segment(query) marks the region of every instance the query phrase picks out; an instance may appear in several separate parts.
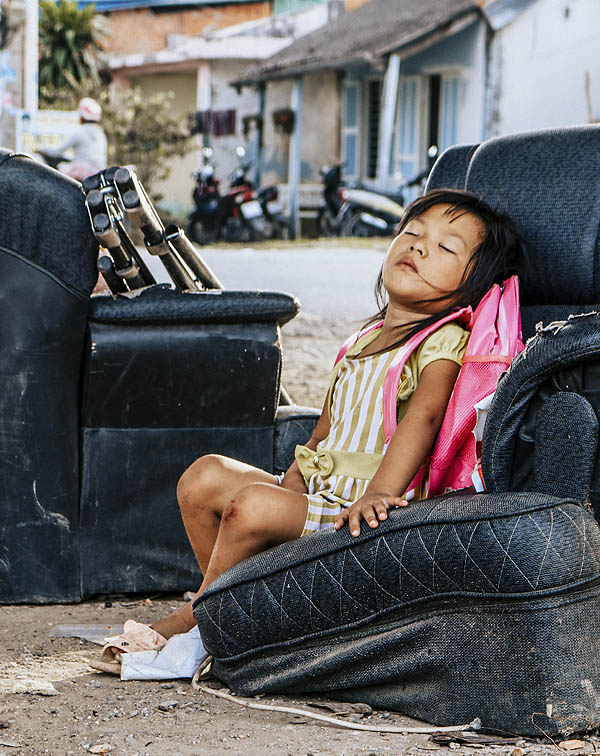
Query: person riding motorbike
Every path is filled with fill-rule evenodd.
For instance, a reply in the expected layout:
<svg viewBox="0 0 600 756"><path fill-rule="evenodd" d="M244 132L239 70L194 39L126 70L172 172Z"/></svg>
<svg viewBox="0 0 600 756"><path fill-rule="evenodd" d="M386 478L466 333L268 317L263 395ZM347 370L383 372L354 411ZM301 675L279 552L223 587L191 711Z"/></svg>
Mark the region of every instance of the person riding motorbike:
<svg viewBox="0 0 600 756"><path fill-rule="evenodd" d="M77 180L81 181L86 177L106 168L107 164L107 141L106 136L100 124L102 116L102 109L98 102L86 96L78 103L79 127L61 145L55 148L45 148L39 151L44 158L54 161L64 157L65 151L72 150L73 154L72 160L60 167L61 172Z"/></svg>

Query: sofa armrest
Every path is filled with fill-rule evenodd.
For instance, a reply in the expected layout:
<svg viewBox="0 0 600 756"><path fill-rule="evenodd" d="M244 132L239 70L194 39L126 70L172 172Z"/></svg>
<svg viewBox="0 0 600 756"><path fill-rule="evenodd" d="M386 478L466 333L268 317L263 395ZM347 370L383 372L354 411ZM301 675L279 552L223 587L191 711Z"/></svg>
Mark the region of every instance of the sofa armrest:
<svg viewBox="0 0 600 756"><path fill-rule="evenodd" d="M173 322L195 324L223 324L257 322L273 322L280 326L292 319L299 312L300 302L289 294L279 292L214 290L181 293L163 284L144 288L138 293L113 296L106 295L91 297L89 319L96 322L120 324L157 324Z"/></svg>

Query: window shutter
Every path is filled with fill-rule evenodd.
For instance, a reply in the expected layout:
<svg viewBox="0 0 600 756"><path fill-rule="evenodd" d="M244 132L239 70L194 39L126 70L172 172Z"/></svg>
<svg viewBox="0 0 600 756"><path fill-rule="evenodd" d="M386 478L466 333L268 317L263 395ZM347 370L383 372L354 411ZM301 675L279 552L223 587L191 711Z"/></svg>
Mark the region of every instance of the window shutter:
<svg viewBox="0 0 600 756"><path fill-rule="evenodd" d="M422 83L420 77L416 76L400 77L398 99L398 106L392 156L392 168L391 173L401 173L404 181L413 177L419 171L419 163L422 119L421 115Z"/></svg>
<svg viewBox="0 0 600 756"><path fill-rule="evenodd" d="M358 82L345 82L343 89L343 112L342 145L343 174L344 178L358 178L360 171L359 155L360 111L360 90Z"/></svg>
<svg viewBox="0 0 600 756"><path fill-rule="evenodd" d="M444 76L442 82L441 105L440 130L440 152L457 143L458 127L458 113L460 90L460 81L459 77L455 76L450 77Z"/></svg>

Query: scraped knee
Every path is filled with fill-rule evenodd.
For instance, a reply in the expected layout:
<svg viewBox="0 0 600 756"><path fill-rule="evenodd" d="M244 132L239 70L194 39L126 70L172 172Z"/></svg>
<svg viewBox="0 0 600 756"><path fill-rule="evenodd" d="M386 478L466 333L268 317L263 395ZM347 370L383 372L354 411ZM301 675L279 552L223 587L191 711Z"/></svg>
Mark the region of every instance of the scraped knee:
<svg viewBox="0 0 600 756"><path fill-rule="evenodd" d="M269 531L269 518L265 507L267 485L260 483L252 483L241 488L223 510L221 525L245 535L251 536L268 535Z"/></svg>

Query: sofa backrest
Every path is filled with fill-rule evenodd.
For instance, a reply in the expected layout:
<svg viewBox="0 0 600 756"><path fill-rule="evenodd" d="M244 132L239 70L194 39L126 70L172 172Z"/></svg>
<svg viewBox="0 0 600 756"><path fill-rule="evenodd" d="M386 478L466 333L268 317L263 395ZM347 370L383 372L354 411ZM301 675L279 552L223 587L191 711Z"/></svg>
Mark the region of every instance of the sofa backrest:
<svg viewBox="0 0 600 756"><path fill-rule="evenodd" d="M90 295L97 278L96 260L98 245L92 233L83 194L77 182L27 156L15 155L4 149L0 149L0 247L25 258L83 294Z"/></svg>
<svg viewBox="0 0 600 756"><path fill-rule="evenodd" d="M475 148L471 145L460 145L444 152L434 167L427 188L438 188L444 185L467 189L481 196L494 208L509 215L514 221L527 244L530 265L520 272L524 327L525 336L531 335L535 322L562 319L570 314L594 310L600 301L600 195L597 191L598 177L597 156L600 152L600 124L518 134L491 139Z"/></svg>
<svg viewBox="0 0 600 756"><path fill-rule="evenodd" d="M443 188L465 188L466 176L472 156L478 146L477 144L459 144L451 147L445 150L438 158L434 164L427 180L426 191Z"/></svg>
<svg viewBox="0 0 600 756"><path fill-rule="evenodd" d="M465 188L484 197L493 207L507 214L514 220L528 245L531 267L521 275L522 300L524 304L552 305L569 304L594 304L600 301L600 265L598 236L600 223L600 194L597 190L599 176L597 155L600 151L600 125L537 132L493 139L479 146L470 160Z"/></svg>

